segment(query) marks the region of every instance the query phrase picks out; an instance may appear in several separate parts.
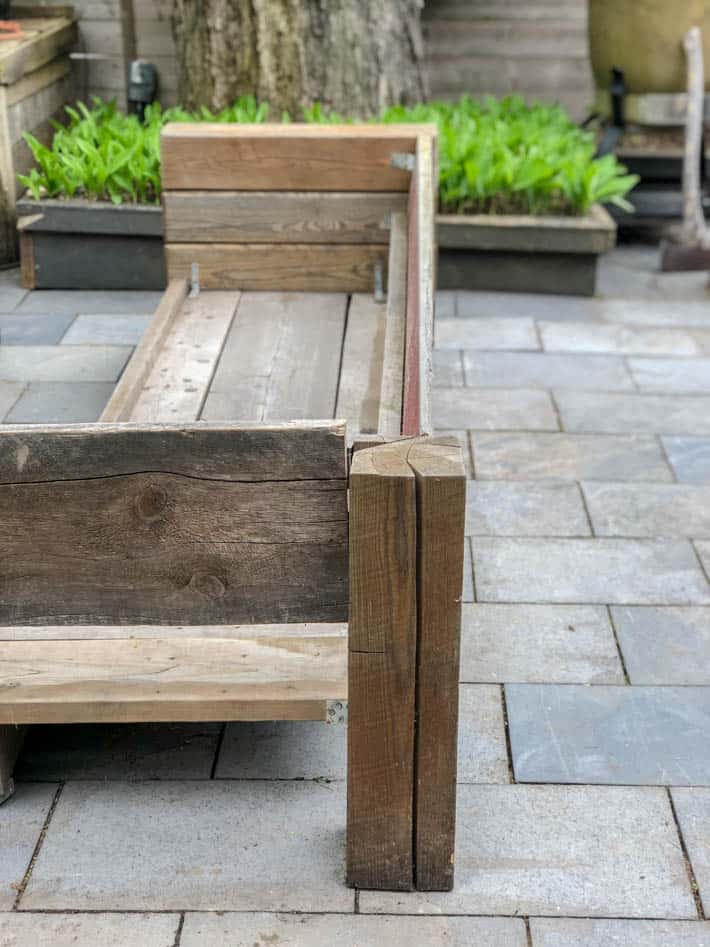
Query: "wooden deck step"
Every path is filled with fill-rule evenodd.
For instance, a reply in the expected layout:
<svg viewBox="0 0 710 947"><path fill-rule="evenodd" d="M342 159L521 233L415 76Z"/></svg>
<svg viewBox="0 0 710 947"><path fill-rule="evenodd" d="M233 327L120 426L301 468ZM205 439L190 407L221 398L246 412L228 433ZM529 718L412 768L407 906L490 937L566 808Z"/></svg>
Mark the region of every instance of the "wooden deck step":
<svg viewBox="0 0 710 947"><path fill-rule="evenodd" d="M127 627L71 626L0 628L0 724L210 721L237 720L327 720L330 703L347 701L347 628L345 624L211 626L208 630L200 626Z"/></svg>

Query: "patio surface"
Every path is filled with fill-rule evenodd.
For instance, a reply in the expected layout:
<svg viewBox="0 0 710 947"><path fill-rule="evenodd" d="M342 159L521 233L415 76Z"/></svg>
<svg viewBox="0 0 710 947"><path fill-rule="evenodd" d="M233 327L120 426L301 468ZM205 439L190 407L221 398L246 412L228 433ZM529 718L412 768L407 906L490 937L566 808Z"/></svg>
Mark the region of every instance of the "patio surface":
<svg viewBox="0 0 710 947"><path fill-rule="evenodd" d="M463 641L456 888L451 894L355 892L344 886L345 729L311 723L34 728L18 764L18 794L0 810L0 947L127 947L205 947L421 945L467 947L710 947L710 733L710 298L706 274L656 275L654 251L630 246L611 253L602 266L600 299L444 292L437 301L435 420L438 429L459 431L477 479L469 484ZM7 422L71 422L97 419L159 297L152 293L23 292L13 271L0 274L0 418Z"/></svg>

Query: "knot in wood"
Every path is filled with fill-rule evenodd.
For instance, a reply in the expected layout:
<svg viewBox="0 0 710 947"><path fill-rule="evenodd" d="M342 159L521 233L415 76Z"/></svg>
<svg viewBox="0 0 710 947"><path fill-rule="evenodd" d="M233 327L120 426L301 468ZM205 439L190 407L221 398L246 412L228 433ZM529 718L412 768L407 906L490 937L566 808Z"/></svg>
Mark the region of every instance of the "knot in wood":
<svg viewBox="0 0 710 947"><path fill-rule="evenodd" d="M135 505L136 511L141 520L147 522L153 522L161 518L167 506L168 500L168 493L164 488L155 484L151 484L142 489L136 498Z"/></svg>
<svg viewBox="0 0 710 947"><path fill-rule="evenodd" d="M213 573L197 572L192 575L188 584L191 589L204 596L211 599L218 599L224 596L227 588L225 582Z"/></svg>

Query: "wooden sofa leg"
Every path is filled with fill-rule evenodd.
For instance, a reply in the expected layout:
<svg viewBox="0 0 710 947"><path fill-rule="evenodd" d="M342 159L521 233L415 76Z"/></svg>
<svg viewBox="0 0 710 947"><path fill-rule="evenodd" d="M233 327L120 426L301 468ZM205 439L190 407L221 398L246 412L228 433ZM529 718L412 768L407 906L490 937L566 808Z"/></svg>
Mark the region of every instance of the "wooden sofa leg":
<svg viewBox="0 0 710 947"><path fill-rule="evenodd" d="M458 443L446 438L420 438L358 451L353 458L350 482L350 578L347 878L356 887L395 890L448 890L453 886L460 618L465 520L465 473Z"/></svg>
<svg viewBox="0 0 710 947"><path fill-rule="evenodd" d="M26 730L26 726L0 725L0 804L8 800L14 793L14 787L13 772L15 763L23 742Z"/></svg>

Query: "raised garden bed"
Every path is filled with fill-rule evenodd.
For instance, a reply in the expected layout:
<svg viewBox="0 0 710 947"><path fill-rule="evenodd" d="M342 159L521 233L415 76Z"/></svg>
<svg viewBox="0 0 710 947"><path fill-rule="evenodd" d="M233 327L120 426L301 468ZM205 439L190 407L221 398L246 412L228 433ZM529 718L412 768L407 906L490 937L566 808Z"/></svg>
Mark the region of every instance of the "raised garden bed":
<svg viewBox="0 0 710 947"><path fill-rule="evenodd" d="M82 199L37 201L26 198L17 203L23 286L32 289L112 289L161 290L166 286L163 238L163 215L161 206L130 204L118 206L108 202L99 202Z"/></svg>
<svg viewBox="0 0 710 947"><path fill-rule="evenodd" d="M597 264L600 255L612 249L616 241L616 225L607 211L599 205L594 205L586 215L579 217L563 217L507 215L439 215L438 222L439 261L438 284L441 289L468 289L482 291L516 291L590 296L595 293Z"/></svg>

